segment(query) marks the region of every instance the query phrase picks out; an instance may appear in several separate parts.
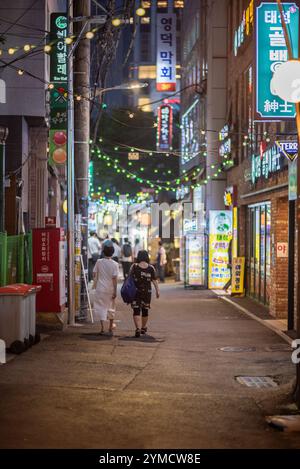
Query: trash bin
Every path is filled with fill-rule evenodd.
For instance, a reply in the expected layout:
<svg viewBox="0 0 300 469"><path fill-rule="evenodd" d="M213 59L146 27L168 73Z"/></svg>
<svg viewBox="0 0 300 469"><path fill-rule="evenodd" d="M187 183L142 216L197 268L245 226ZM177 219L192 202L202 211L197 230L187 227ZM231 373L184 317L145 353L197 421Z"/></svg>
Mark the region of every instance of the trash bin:
<svg viewBox="0 0 300 469"><path fill-rule="evenodd" d="M14 353L22 353L29 345L29 336L28 303L26 299L28 295L28 288L23 286L13 285L10 285L0 288L0 338L4 340L7 348Z"/></svg>
<svg viewBox="0 0 300 469"><path fill-rule="evenodd" d="M40 335L36 331L36 294L43 288L39 285L15 284L15 285L20 287L27 291L26 298L25 296L26 305L27 317L29 332L29 345L37 344L40 340Z"/></svg>
<svg viewBox="0 0 300 469"><path fill-rule="evenodd" d="M180 260L178 257L177 259L173 259L172 261L173 265L173 269L175 273L175 282L180 281Z"/></svg>

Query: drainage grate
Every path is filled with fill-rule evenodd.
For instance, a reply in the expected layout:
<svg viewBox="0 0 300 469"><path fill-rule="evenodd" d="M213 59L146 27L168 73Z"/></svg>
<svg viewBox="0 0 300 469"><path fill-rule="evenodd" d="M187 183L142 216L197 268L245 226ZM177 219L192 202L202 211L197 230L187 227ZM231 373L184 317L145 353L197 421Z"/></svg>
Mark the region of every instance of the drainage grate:
<svg viewBox="0 0 300 469"><path fill-rule="evenodd" d="M269 377L245 376L237 376L236 379L240 384L245 385L248 387L263 388L273 388L278 386L278 385L273 379Z"/></svg>
<svg viewBox="0 0 300 469"><path fill-rule="evenodd" d="M219 350L223 352L252 352L256 351L256 348L254 347L223 347L219 349Z"/></svg>

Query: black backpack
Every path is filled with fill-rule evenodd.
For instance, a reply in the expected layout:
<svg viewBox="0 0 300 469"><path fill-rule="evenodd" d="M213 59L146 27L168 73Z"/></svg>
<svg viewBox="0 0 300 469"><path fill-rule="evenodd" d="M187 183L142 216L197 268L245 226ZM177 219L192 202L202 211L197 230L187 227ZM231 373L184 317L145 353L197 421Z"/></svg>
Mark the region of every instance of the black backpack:
<svg viewBox="0 0 300 469"><path fill-rule="evenodd" d="M132 256L132 249L130 245L131 244L126 243L123 247L123 251L124 257L128 257Z"/></svg>

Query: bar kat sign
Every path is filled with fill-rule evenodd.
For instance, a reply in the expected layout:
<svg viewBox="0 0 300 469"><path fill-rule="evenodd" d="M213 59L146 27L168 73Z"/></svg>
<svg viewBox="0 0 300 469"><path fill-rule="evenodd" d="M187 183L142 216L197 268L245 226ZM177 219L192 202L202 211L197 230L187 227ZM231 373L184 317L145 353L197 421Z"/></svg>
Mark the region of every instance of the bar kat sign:
<svg viewBox="0 0 300 469"><path fill-rule="evenodd" d="M158 108L158 116L157 139L157 148L160 150L169 150L172 144L173 122L173 118L172 107L169 105L163 105Z"/></svg>
<svg viewBox="0 0 300 469"><path fill-rule="evenodd" d="M156 87L157 91L162 91L171 92L176 91L176 14L157 14L157 76Z"/></svg>

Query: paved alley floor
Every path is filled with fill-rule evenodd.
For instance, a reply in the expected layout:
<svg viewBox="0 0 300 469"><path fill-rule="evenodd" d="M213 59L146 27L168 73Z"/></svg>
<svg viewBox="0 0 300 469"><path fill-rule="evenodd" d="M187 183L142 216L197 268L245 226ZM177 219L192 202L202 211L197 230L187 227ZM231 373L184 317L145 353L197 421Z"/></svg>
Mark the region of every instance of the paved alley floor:
<svg viewBox="0 0 300 469"><path fill-rule="evenodd" d="M97 335L98 327L90 325L69 328L65 331L51 332L48 338L0 368L0 448L6 448L220 448L300 448L300 435L281 433L267 426L265 416L273 412L286 411L287 398L295 372L289 348L277 335L223 302L211 292L188 290L179 285L166 284L161 287L161 299L153 301L148 337L135 338L130 308L118 301L118 327L113 338ZM272 376L279 385L276 389L252 389L238 383L234 377L239 376ZM249 347L249 351L233 352L220 351L221 347Z"/></svg>

